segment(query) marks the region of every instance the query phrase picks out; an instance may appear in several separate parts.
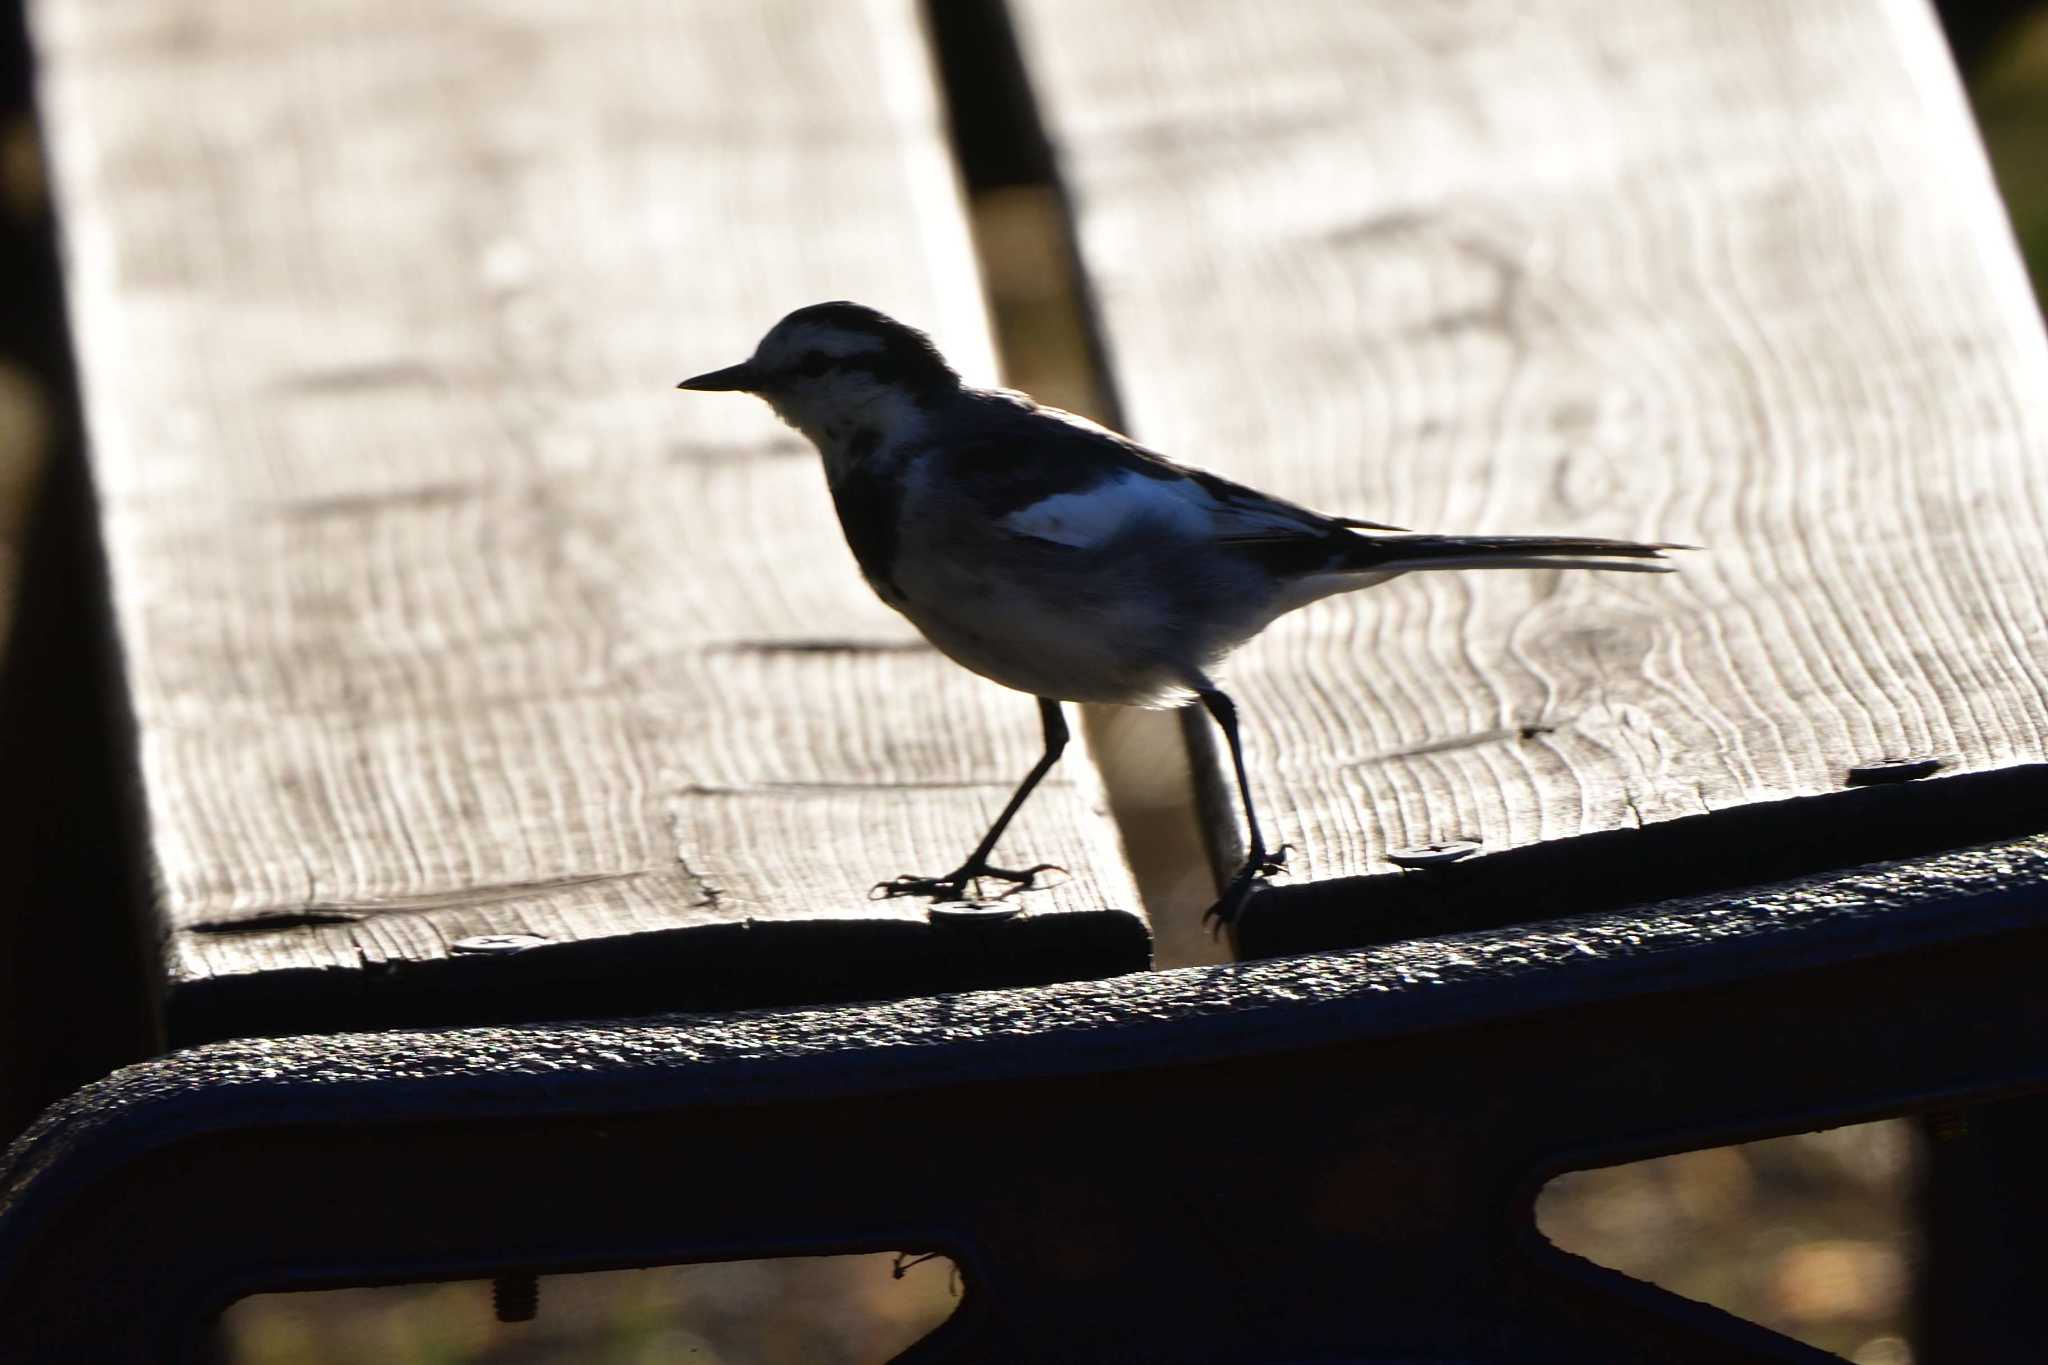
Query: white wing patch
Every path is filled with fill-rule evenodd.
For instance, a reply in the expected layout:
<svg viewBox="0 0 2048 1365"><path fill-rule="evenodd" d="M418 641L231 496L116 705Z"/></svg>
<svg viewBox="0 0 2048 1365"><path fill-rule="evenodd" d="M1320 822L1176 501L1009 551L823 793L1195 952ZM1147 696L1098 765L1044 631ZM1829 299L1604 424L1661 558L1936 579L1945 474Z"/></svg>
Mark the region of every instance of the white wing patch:
<svg viewBox="0 0 2048 1365"><path fill-rule="evenodd" d="M1083 550L1107 544L1135 522L1143 520L1154 535L1163 530L1192 539L1205 538L1212 532L1213 499L1189 478L1160 479L1120 470L1112 478L1085 490L1059 494L1026 506L1004 517L1000 524L1011 533Z"/></svg>

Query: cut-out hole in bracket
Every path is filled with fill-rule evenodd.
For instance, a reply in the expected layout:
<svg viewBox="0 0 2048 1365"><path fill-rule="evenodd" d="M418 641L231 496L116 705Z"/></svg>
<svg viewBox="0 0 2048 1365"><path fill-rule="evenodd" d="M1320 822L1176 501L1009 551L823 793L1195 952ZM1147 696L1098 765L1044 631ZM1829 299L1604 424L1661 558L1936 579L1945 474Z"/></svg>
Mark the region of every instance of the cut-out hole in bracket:
<svg viewBox="0 0 2048 1365"><path fill-rule="evenodd" d="M541 1276L536 1315L526 1322L499 1322L489 1280L253 1295L230 1306L220 1319L220 1359L241 1365L533 1365L640 1364L770 1365L799 1360L824 1365L883 1365L937 1329L960 1304L961 1281L950 1259L881 1254L797 1257Z"/></svg>
<svg viewBox="0 0 2048 1365"><path fill-rule="evenodd" d="M1917 1244L1908 1216L1919 1153L1911 1125L1891 1120L1699 1151L1563 1175L1547 1184L1537 1201L1537 1227L1557 1247L1864 1365L1913 1365L1906 1323Z"/></svg>

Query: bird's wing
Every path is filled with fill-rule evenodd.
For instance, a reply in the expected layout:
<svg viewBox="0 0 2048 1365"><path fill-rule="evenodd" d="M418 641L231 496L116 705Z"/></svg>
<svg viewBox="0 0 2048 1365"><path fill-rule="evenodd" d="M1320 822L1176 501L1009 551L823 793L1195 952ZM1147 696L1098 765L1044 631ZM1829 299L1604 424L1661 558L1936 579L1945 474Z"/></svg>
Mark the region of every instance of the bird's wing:
<svg viewBox="0 0 2048 1365"><path fill-rule="evenodd" d="M1344 527L1373 525L1331 518L1206 472L1182 466L1085 419L1050 408L1019 408L970 441L947 442L962 487L968 488L982 511L1016 536L1077 549L1096 549L1141 524L1151 534L1193 541L1244 543L1279 541L1324 541Z"/></svg>
<svg viewBox="0 0 2048 1365"><path fill-rule="evenodd" d="M1326 542L1333 533L1349 530L1397 530L1402 529L1360 519L1330 516L1203 471L1187 470L1188 475L1198 481L1216 503L1217 539L1227 544L1306 539Z"/></svg>
<svg viewBox="0 0 2048 1365"><path fill-rule="evenodd" d="M1408 532L1409 528L1357 518L1335 517L1331 519L1338 525L1348 529L1369 531Z"/></svg>

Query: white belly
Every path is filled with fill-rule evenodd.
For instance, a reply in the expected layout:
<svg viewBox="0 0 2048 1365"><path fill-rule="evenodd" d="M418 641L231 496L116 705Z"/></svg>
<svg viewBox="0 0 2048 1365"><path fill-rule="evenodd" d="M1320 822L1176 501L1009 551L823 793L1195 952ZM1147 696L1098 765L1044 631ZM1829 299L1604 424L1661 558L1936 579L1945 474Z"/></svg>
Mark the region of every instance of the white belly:
<svg viewBox="0 0 2048 1365"><path fill-rule="evenodd" d="M1156 707L1180 705L1193 695L1182 673L1160 660L1144 658L1127 644L1130 636L1090 620L1036 608L1013 605L968 619L948 619L910 609L904 612L939 650L961 665L1008 688L1060 700Z"/></svg>

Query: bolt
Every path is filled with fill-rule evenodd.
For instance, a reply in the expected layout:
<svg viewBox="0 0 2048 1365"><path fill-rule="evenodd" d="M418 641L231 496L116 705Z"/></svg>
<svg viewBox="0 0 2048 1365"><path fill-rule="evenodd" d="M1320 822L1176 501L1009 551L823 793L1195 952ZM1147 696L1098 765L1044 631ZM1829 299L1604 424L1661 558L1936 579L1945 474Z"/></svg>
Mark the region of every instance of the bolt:
<svg viewBox="0 0 2048 1365"><path fill-rule="evenodd" d="M1021 907L1013 901L987 900L932 903L927 910L928 919L935 924L961 924L998 922L1013 918L1021 914Z"/></svg>
<svg viewBox="0 0 2048 1365"><path fill-rule="evenodd" d="M537 1276L530 1273L512 1273L495 1277L492 1282L493 1309L497 1320L502 1323L516 1323L533 1321L537 1315L539 1290Z"/></svg>
<svg viewBox="0 0 2048 1365"><path fill-rule="evenodd" d="M1931 757L1913 758L1897 758L1889 757L1876 762L1853 766L1847 770L1845 781L1850 786L1877 785L1908 782L1930 775L1943 767L1943 760Z"/></svg>
<svg viewBox="0 0 2048 1365"><path fill-rule="evenodd" d="M1475 840L1447 840L1414 847L1388 850L1386 858L1398 866L1406 868L1425 868L1443 865L1463 859L1481 851L1481 844Z"/></svg>
<svg viewBox="0 0 2048 1365"><path fill-rule="evenodd" d="M492 934L473 936L460 939L451 944L451 951L460 954L509 954L524 951L551 941L545 936L527 933L514 934Z"/></svg>

